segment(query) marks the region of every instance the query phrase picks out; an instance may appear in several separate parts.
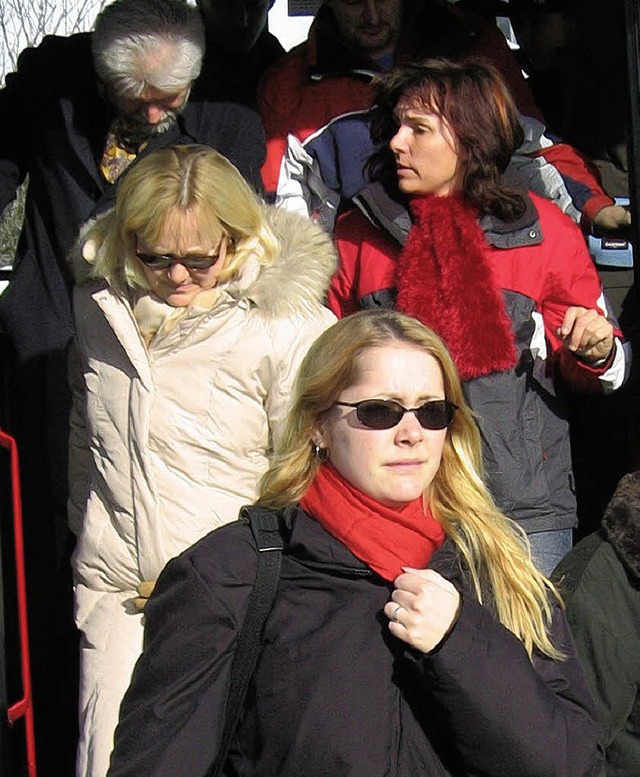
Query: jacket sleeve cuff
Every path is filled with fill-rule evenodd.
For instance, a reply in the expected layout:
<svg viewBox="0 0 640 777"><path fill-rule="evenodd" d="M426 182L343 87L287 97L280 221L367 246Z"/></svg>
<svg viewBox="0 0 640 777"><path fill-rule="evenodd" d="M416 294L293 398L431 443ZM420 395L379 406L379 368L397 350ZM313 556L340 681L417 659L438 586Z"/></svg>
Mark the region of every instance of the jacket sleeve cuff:
<svg viewBox="0 0 640 777"><path fill-rule="evenodd" d="M630 365L630 351L628 343L623 343L616 333L612 350L604 362L597 364L590 364L580 359L572 353L565 350L561 355L561 372L565 381L574 389L585 393L608 394L620 388L625 382L628 376Z"/></svg>
<svg viewBox="0 0 640 777"><path fill-rule="evenodd" d="M614 204L614 200L606 195L596 194L586 201L582 209L581 222L581 227L588 232L592 229L594 220L598 212L603 208Z"/></svg>
<svg viewBox="0 0 640 777"><path fill-rule="evenodd" d="M482 624L487 614L481 605L468 597L462 597L460 610L458 619L453 627L429 653L425 654L413 649L407 649L408 658L413 662L420 665L421 671L432 681L440 674L440 670L445 664L449 672L464 664L470 654L474 652L474 647L482 629Z"/></svg>

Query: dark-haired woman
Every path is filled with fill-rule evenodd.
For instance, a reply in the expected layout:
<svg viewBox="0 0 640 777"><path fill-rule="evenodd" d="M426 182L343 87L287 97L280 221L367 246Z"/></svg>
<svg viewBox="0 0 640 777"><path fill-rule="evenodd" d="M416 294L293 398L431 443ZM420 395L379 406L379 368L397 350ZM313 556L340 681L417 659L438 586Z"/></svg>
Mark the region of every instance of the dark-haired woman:
<svg viewBox="0 0 640 777"><path fill-rule="evenodd" d="M372 305L396 306L432 327L443 337L453 356L482 434L485 468L493 495L501 508L527 530L535 559L547 575L570 548L576 519L567 423L560 396L564 386L591 392L609 392L622 385L626 369L624 348L608 318L607 304L580 231L554 204L520 188L508 164L523 135L512 100L498 73L481 59L456 64L443 59L397 70L380 82L376 131L385 149L373 163L378 180L358 196L360 209L343 216L336 231L341 264L330 291L330 305L338 316Z"/></svg>
<svg viewBox="0 0 640 777"><path fill-rule="evenodd" d="M535 560L547 574L570 548L576 516L567 425L560 395L565 385L582 391L609 392L623 384L626 368L625 350L610 321L601 286L579 229L552 203L522 189L508 164L523 135L509 92L495 69L480 59L457 63L432 59L426 63L397 70L380 83L376 132L385 149L374 163L377 180L358 197L361 212L353 211L339 221L336 240L342 263L330 289L330 305L339 316L370 305L395 306L433 327L447 343L464 383L466 397L476 414L483 441L484 463L493 496L504 511L519 522L529 535Z"/></svg>

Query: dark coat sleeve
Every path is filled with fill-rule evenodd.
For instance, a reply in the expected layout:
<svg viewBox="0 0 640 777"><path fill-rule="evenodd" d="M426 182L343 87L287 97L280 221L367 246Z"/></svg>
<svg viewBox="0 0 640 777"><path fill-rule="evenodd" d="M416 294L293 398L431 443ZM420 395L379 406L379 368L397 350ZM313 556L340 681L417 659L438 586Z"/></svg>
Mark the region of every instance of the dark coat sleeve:
<svg viewBox="0 0 640 777"><path fill-rule="evenodd" d="M17 186L23 182L28 173L48 181L63 176L79 180L78 186L93 190L93 181L87 176L75 154L69 154L69 144L73 145L76 139L65 136L71 126L81 139L78 144L92 161L92 150L88 138L93 140L96 126L101 127L103 107L96 90L96 81L91 58L91 34L79 33L68 37L46 36L38 47L26 47L19 56L15 72L7 74L5 87L0 90L0 116L4 117L0 124L0 212L15 196ZM56 214L56 203L51 203L52 213ZM71 228L75 230L76 225L74 220Z"/></svg>
<svg viewBox="0 0 640 777"><path fill-rule="evenodd" d="M589 777L600 773L602 754L599 742L600 730L592 699L574 649L564 614L558 609L555 613L551 631L552 641L567 658L557 661L536 653L532 663L520 641L497 621L488 608L480 606L471 596L465 596L460 618L446 641L434 653L412 659L435 709L439 709L442 726L459 762L454 770L459 775L490 775L494 777Z"/></svg>
<svg viewBox="0 0 640 777"><path fill-rule="evenodd" d="M38 54L36 49L28 48L19 56L17 71L6 75L6 86L0 90L0 115L3 119L0 123L0 213L16 197L17 188L24 180L28 171L28 161L31 150L31 129L37 120L34 110L42 101L41 88L38 84L39 79Z"/></svg>
<svg viewBox="0 0 640 777"><path fill-rule="evenodd" d="M168 563L159 579L155 590L145 609L145 641L143 653L136 666L131 684L122 703L108 777L167 777L204 775L216 757L223 729L231 663L238 629L245 616L247 601L255 580L256 552L247 524L236 523L213 532L184 554Z"/></svg>

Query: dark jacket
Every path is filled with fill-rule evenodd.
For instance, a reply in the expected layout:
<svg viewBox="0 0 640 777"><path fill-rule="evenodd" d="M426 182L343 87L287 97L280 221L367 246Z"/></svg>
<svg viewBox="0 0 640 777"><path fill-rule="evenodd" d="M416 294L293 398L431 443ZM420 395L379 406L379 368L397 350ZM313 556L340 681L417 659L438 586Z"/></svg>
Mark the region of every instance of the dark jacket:
<svg viewBox="0 0 640 777"><path fill-rule="evenodd" d="M486 258L497 287L502 293L518 353L517 367L464 382L465 395L478 420L482 438L485 469L492 494L501 509L530 532L570 528L576 524L576 506L573 491L568 425L562 395L564 386L592 393L607 392L619 387L624 380L626 356L620 340L616 340L614 361L596 369L575 358L562 344L556 332L569 305L579 305L609 314L599 279L579 230L552 202L529 193L527 209L519 221L508 223L486 216L480 222L486 241ZM412 224L404 205L391 199L377 183L356 198L369 219L354 211L337 222L336 241L341 264L329 290L329 306L339 318L363 307L395 305L396 262ZM424 277L424 295L429 293L429 277ZM470 294L474 280L469 277Z"/></svg>
<svg viewBox="0 0 640 777"><path fill-rule="evenodd" d="M532 664L521 643L475 600L452 545L446 542L429 564L462 590L461 617L445 642L429 655L420 654L391 636L382 610L393 588L298 507L281 511L285 548L279 591L265 630L262 652L244 719L232 748L226 774L271 777L411 777L490 775L494 777L579 777L597 774L599 759L592 705L562 614L557 611L552 628L554 641L568 656L560 663L536 654ZM256 551L248 524L239 521L213 533L167 566L146 609L145 649L122 707L109 777L201 776L216 756L222 729L234 643L256 575Z"/></svg>
<svg viewBox="0 0 640 777"><path fill-rule="evenodd" d="M640 771L640 471L623 477L605 513L601 530L585 538L563 559L554 572L554 576L566 600L568 621L604 726L604 742L606 749L606 773L608 777L636 777Z"/></svg>
<svg viewBox="0 0 640 777"><path fill-rule="evenodd" d="M17 187L29 176L24 225L17 250L14 274L8 289L0 296L0 323L9 333L21 359L65 348L73 333L70 303L71 280L65 261L80 226L105 199L114 196L114 189L100 175L99 166L113 110L100 96L91 53L91 33L82 33L65 38L49 36L36 48L28 48L20 55L17 71L6 78L6 86L0 93L0 149L0 211L15 197ZM258 186L260 169L264 156L264 136L258 116L248 109L233 105L191 101L172 129L150 141L142 155L167 144L201 143L212 146L230 158L249 180Z"/></svg>

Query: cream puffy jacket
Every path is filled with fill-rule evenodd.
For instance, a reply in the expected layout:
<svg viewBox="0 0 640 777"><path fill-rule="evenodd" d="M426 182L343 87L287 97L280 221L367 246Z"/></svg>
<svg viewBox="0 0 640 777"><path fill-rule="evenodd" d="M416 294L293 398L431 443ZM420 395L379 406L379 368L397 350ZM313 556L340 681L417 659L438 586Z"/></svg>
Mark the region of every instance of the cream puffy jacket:
<svg viewBox="0 0 640 777"><path fill-rule="evenodd" d="M212 529L237 518L240 507L255 500L257 481L267 467L269 452L286 415L291 387L301 360L314 339L336 319L321 303L335 264L333 248L320 229L307 220L268 207L269 218L283 246L278 261L266 268L248 259L239 278L222 285L220 297L208 313L184 319L167 334L155 337L147 350L127 299L100 280L77 284L74 299L77 334L77 365L83 376L76 384L70 457L71 523L79 538L74 558L79 626L101 592L134 591L139 581L156 579L166 562Z"/></svg>
<svg viewBox="0 0 640 777"><path fill-rule="evenodd" d="M287 412L291 387L301 360L314 339L336 319L321 303L336 263L330 238L308 220L268 207L268 217L282 245L278 260L265 268L252 256L244 262L239 278L219 286L219 295L208 295L210 307L189 311L172 327L150 327L156 336L143 338L127 295L109 286L105 280L86 280L90 267L76 254L74 305L77 333L71 376L74 393L70 454L70 519L78 538L74 559L76 622L81 631L78 777L105 777L120 705L142 647L144 618L132 605L140 581L155 580L167 561L216 527L237 518L240 507L255 500L258 481Z"/></svg>

